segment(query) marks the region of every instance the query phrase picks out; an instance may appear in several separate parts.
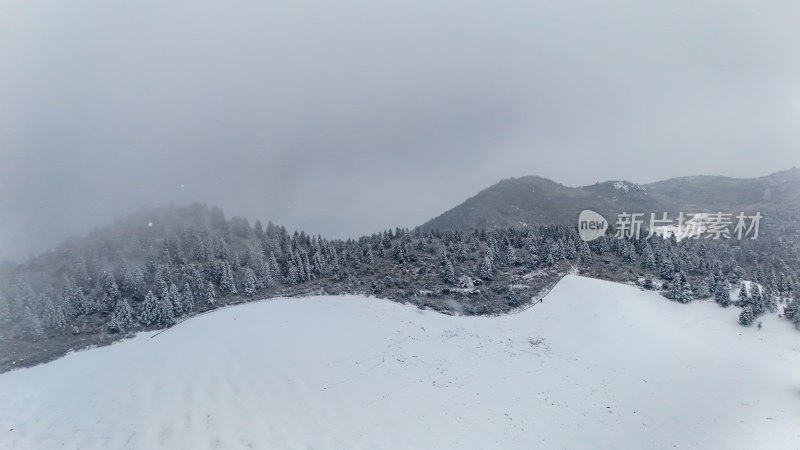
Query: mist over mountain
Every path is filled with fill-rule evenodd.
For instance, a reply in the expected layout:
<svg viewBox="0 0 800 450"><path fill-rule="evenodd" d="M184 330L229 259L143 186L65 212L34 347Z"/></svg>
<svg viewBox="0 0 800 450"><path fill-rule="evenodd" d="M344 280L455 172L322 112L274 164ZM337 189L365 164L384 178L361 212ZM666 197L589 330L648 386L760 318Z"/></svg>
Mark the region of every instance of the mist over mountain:
<svg viewBox="0 0 800 450"><path fill-rule="evenodd" d="M648 182L696 172L752 177L800 164L798 116L800 68L800 12L794 2L679 0L652 6L630 0L610 5L593 1L470 2L409 0L402 2L221 2L190 8L183 2L120 2L42 0L35 2L3 2L0 6L0 209L0 259L20 260L51 248L69 236L84 234L138 207L198 202L222 207L230 215L268 218L289 228L339 238L355 237L389 227L418 225L503 177L539 174L574 187L612 178Z"/></svg>
<svg viewBox="0 0 800 450"><path fill-rule="evenodd" d="M644 185L614 180L574 189L536 176L501 181L421 227L387 229L353 239L332 239L240 217L227 218L220 208L197 204L141 209L79 238L72 239L21 264L0 264L0 370L45 361L77 348L110 343L137 331L169 327L186 318L227 305L263 298L328 294L370 294L450 315L499 315L530 306L568 272L660 290L665 297L682 303L712 298L723 306L734 304L743 310L742 324L749 325L761 314L778 313L792 320L800 303L792 300L800 269L800 244L797 240L799 176L798 168L758 178L685 177ZM610 232L588 243L579 237L575 221L581 209L592 209L607 215L618 212L683 211L761 212L765 217L758 239L678 239L659 235L628 238ZM761 288L732 297L732 293L744 280L757 282Z"/></svg>

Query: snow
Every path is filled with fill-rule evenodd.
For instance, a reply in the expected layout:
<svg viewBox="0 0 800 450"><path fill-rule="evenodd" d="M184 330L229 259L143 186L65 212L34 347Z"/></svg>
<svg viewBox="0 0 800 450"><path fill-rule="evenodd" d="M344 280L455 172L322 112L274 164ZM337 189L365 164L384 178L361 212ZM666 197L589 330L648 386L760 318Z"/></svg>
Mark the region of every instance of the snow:
<svg viewBox="0 0 800 450"><path fill-rule="evenodd" d="M315 448L379 449L396 448L571 448L657 449L668 448L781 449L800 448L800 334L786 321L767 315L762 330L737 326L738 307L723 309L712 302L674 303L653 292L571 275L564 278L540 304L517 314L500 317L452 317L383 300L355 296L268 300L223 309L184 322L160 334L145 333L111 346L74 353L51 363L0 375L0 449L60 448L104 449L113 448Z"/></svg>
<svg viewBox="0 0 800 450"><path fill-rule="evenodd" d="M689 219L685 220L683 224L659 226L653 226L652 231L657 234L666 239L674 235L677 241L688 238L693 239L699 238L705 234L708 229L708 225L711 219L710 214L704 213L694 213L689 215Z"/></svg>
<svg viewBox="0 0 800 450"><path fill-rule="evenodd" d="M625 192L629 192L630 190L637 191L644 191L645 188L637 184L625 182L626 181L613 181L613 187L617 190L621 190Z"/></svg>

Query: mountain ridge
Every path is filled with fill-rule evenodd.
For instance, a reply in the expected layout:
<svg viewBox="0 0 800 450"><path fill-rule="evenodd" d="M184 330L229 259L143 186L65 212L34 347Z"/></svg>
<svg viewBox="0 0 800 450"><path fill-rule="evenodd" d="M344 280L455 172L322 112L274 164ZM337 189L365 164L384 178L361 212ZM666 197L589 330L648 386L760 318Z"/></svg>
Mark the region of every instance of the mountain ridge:
<svg viewBox="0 0 800 450"><path fill-rule="evenodd" d="M580 210L591 209L607 216L624 212L663 213L726 212L730 213L764 211L770 212L773 217L797 219L800 208L800 169L794 168L755 178L737 178L724 176L700 175L677 177L645 184L640 184L624 180L610 180L583 186L571 187L543 177L534 175L505 179L480 191L475 195L421 225L423 230L440 229L462 230L483 227L487 228L575 223Z"/></svg>

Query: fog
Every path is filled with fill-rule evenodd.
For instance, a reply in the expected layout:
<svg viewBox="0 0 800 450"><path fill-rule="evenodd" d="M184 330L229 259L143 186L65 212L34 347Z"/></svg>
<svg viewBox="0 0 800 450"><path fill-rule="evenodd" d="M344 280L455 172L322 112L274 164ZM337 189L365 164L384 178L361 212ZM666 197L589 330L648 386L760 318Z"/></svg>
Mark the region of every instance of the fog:
<svg viewBox="0 0 800 450"><path fill-rule="evenodd" d="M22 259L142 206L197 201L219 206L229 215L241 215L333 237L357 236L389 227L418 225L503 178L538 174L572 186L610 179L650 182L675 176L702 174L754 177L800 165L800 26L800 5L789 2L694 1L658 2L486 2L409 0L401 2L296 2L62 1L0 2L0 259Z"/></svg>

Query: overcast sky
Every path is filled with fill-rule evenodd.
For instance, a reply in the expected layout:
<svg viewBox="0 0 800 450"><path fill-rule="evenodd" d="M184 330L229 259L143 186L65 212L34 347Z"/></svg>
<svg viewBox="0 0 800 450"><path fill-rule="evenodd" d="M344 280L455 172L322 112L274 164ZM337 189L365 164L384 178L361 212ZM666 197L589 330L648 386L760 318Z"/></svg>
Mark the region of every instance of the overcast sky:
<svg viewBox="0 0 800 450"><path fill-rule="evenodd" d="M0 2L0 259L25 257L143 205L198 201L223 207L227 214L258 218L335 237L354 236L390 227L418 225L503 178L538 174L572 186L610 179L649 182L680 175L715 174L742 177L760 176L800 164L800 7L797 2L731 1L433 1L184 1L165 0L115 1L12 0Z"/></svg>

